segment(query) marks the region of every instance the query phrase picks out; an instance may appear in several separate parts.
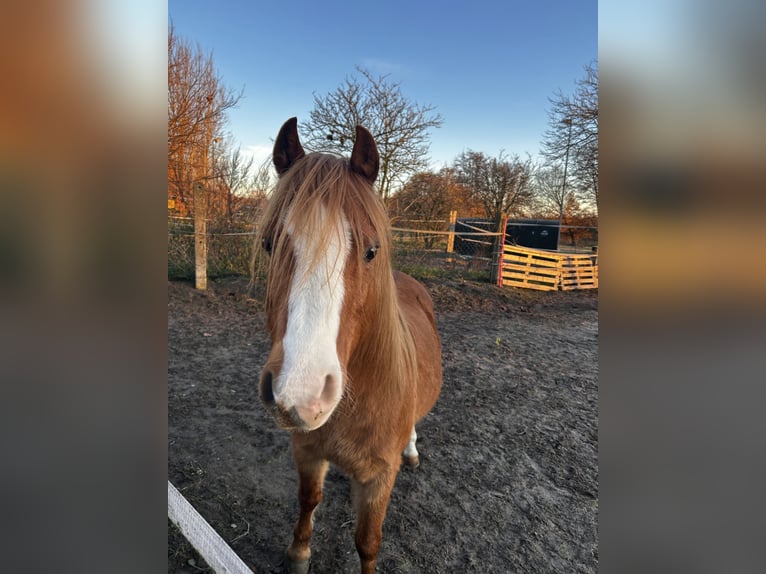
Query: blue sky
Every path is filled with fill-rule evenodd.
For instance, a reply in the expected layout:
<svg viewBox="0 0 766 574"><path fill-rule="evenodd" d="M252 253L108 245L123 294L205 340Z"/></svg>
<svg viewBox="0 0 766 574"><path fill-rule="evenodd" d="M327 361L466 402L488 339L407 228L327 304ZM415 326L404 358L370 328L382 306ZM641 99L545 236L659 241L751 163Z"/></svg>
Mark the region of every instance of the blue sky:
<svg viewBox="0 0 766 574"><path fill-rule="evenodd" d="M268 156L272 142L284 120L292 116L307 120L314 103L313 94L323 95L335 90L362 65L375 75L390 74L389 81L400 82L403 94L412 102L432 105L443 117L443 127L431 131L431 165L436 168L449 163L468 148L494 156L501 152L536 156L547 124L548 98L558 90L573 93L576 80L584 75L583 67L597 58L597 4L596 0L460 1L429 2L389 0L380 2L296 0L286 2L187 0L168 0L169 17L179 35L210 51L226 86L245 91L238 108L231 112L228 129L237 141L260 160Z"/></svg>

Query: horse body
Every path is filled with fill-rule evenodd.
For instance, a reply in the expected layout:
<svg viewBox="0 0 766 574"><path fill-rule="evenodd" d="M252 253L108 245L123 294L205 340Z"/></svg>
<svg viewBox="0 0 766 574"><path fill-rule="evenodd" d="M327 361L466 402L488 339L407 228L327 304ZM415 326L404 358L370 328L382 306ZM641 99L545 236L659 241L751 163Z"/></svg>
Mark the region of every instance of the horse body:
<svg viewBox="0 0 766 574"><path fill-rule="evenodd" d="M357 138L349 161L326 154L305 154L299 142L296 119L286 121L274 145L274 162L281 179L264 217L262 244L271 254L268 267L266 308L272 348L260 380L260 398L281 426L291 431L293 456L298 470L300 514L287 554L291 573L308 571L313 510L322 499L322 484L330 462L349 474L357 519L355 539L363 573L374 572L387 504L404 454L407 464L418 466L415 425L436 402L441 386L441 347L434 319L433 303L426 289L411 277L391 270L389 229L386 211L372 186L377 175L379 160L373 137L363 128L357 126Z"/></svg>
<svg viewBox="0 0 766 574"><path fill-rule="evenodd" d="M435 320L433 303L429 294L423 285L408 275L400 272L393 272L399 296L399 302L406 316L411 319L423 315L426 319L412 320L408 321L413 338L417 343L417 356L418 384L415 389L416 394L415 411L417 421L427 414L435 403L440 392L442 376L441 347L438 335L434 337L437 330Z"/></svg>

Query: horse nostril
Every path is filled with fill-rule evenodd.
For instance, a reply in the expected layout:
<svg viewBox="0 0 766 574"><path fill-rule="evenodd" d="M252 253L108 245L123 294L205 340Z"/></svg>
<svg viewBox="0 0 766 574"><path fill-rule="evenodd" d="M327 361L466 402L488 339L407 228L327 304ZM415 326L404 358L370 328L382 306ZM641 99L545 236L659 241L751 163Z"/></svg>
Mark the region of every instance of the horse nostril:
<svg viewBox="0 0 766 574"><path fill-rule="evenodd" d="M324 385L321 396L322 400L326 402L330 402L334 401L337 394L338 386L338 379L331 374L327 374L325 378Z"/></svg>
<svg viewBox="0 0 766 574"><path fill-rule="evenodd" d="M260 397L263 403L270 406L274 404L275 400L272 386L273 376L270 370L265 370L261 376L260 387Z"/></svg>

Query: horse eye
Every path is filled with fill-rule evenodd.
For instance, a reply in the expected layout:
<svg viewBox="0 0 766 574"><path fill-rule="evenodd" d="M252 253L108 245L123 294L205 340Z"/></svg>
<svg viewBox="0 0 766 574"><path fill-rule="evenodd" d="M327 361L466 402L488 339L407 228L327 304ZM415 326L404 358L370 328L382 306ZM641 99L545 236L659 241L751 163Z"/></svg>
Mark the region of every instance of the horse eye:
<svg viewBox="0 0 766 574"><path fill-rule="evenodd" d="M269 254L271 254L272 248L272 243L270 238L263 237L262 242L262 248Z"/></svg>
<svg viewBox="0 0 766 574"><path fill-rule="evenodd" d="M374 258L379 248L378 246L373 246L368 249L365 254L365 260L367 263L371 262Z"/></svg>

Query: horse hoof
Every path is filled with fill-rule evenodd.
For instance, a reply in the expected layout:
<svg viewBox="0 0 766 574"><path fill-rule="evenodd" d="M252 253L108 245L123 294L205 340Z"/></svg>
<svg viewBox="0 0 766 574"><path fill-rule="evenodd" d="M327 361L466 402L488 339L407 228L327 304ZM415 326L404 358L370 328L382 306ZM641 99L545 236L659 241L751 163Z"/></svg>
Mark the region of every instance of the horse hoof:
<svg viewBox="0 0 766 574"><path fill-rule="evenodd" d="M306 560L301 562L294 562L288 559L288 574L308 574L310 565L310 560Z"/></svg>
<svg viewBox="0 0 766 574"><path fill-rule="evenodd" d="M419 456L415 455L417 456L404 456L405 463L411 468L414 469L418 467L419 467L420 463Z"/></svg>

